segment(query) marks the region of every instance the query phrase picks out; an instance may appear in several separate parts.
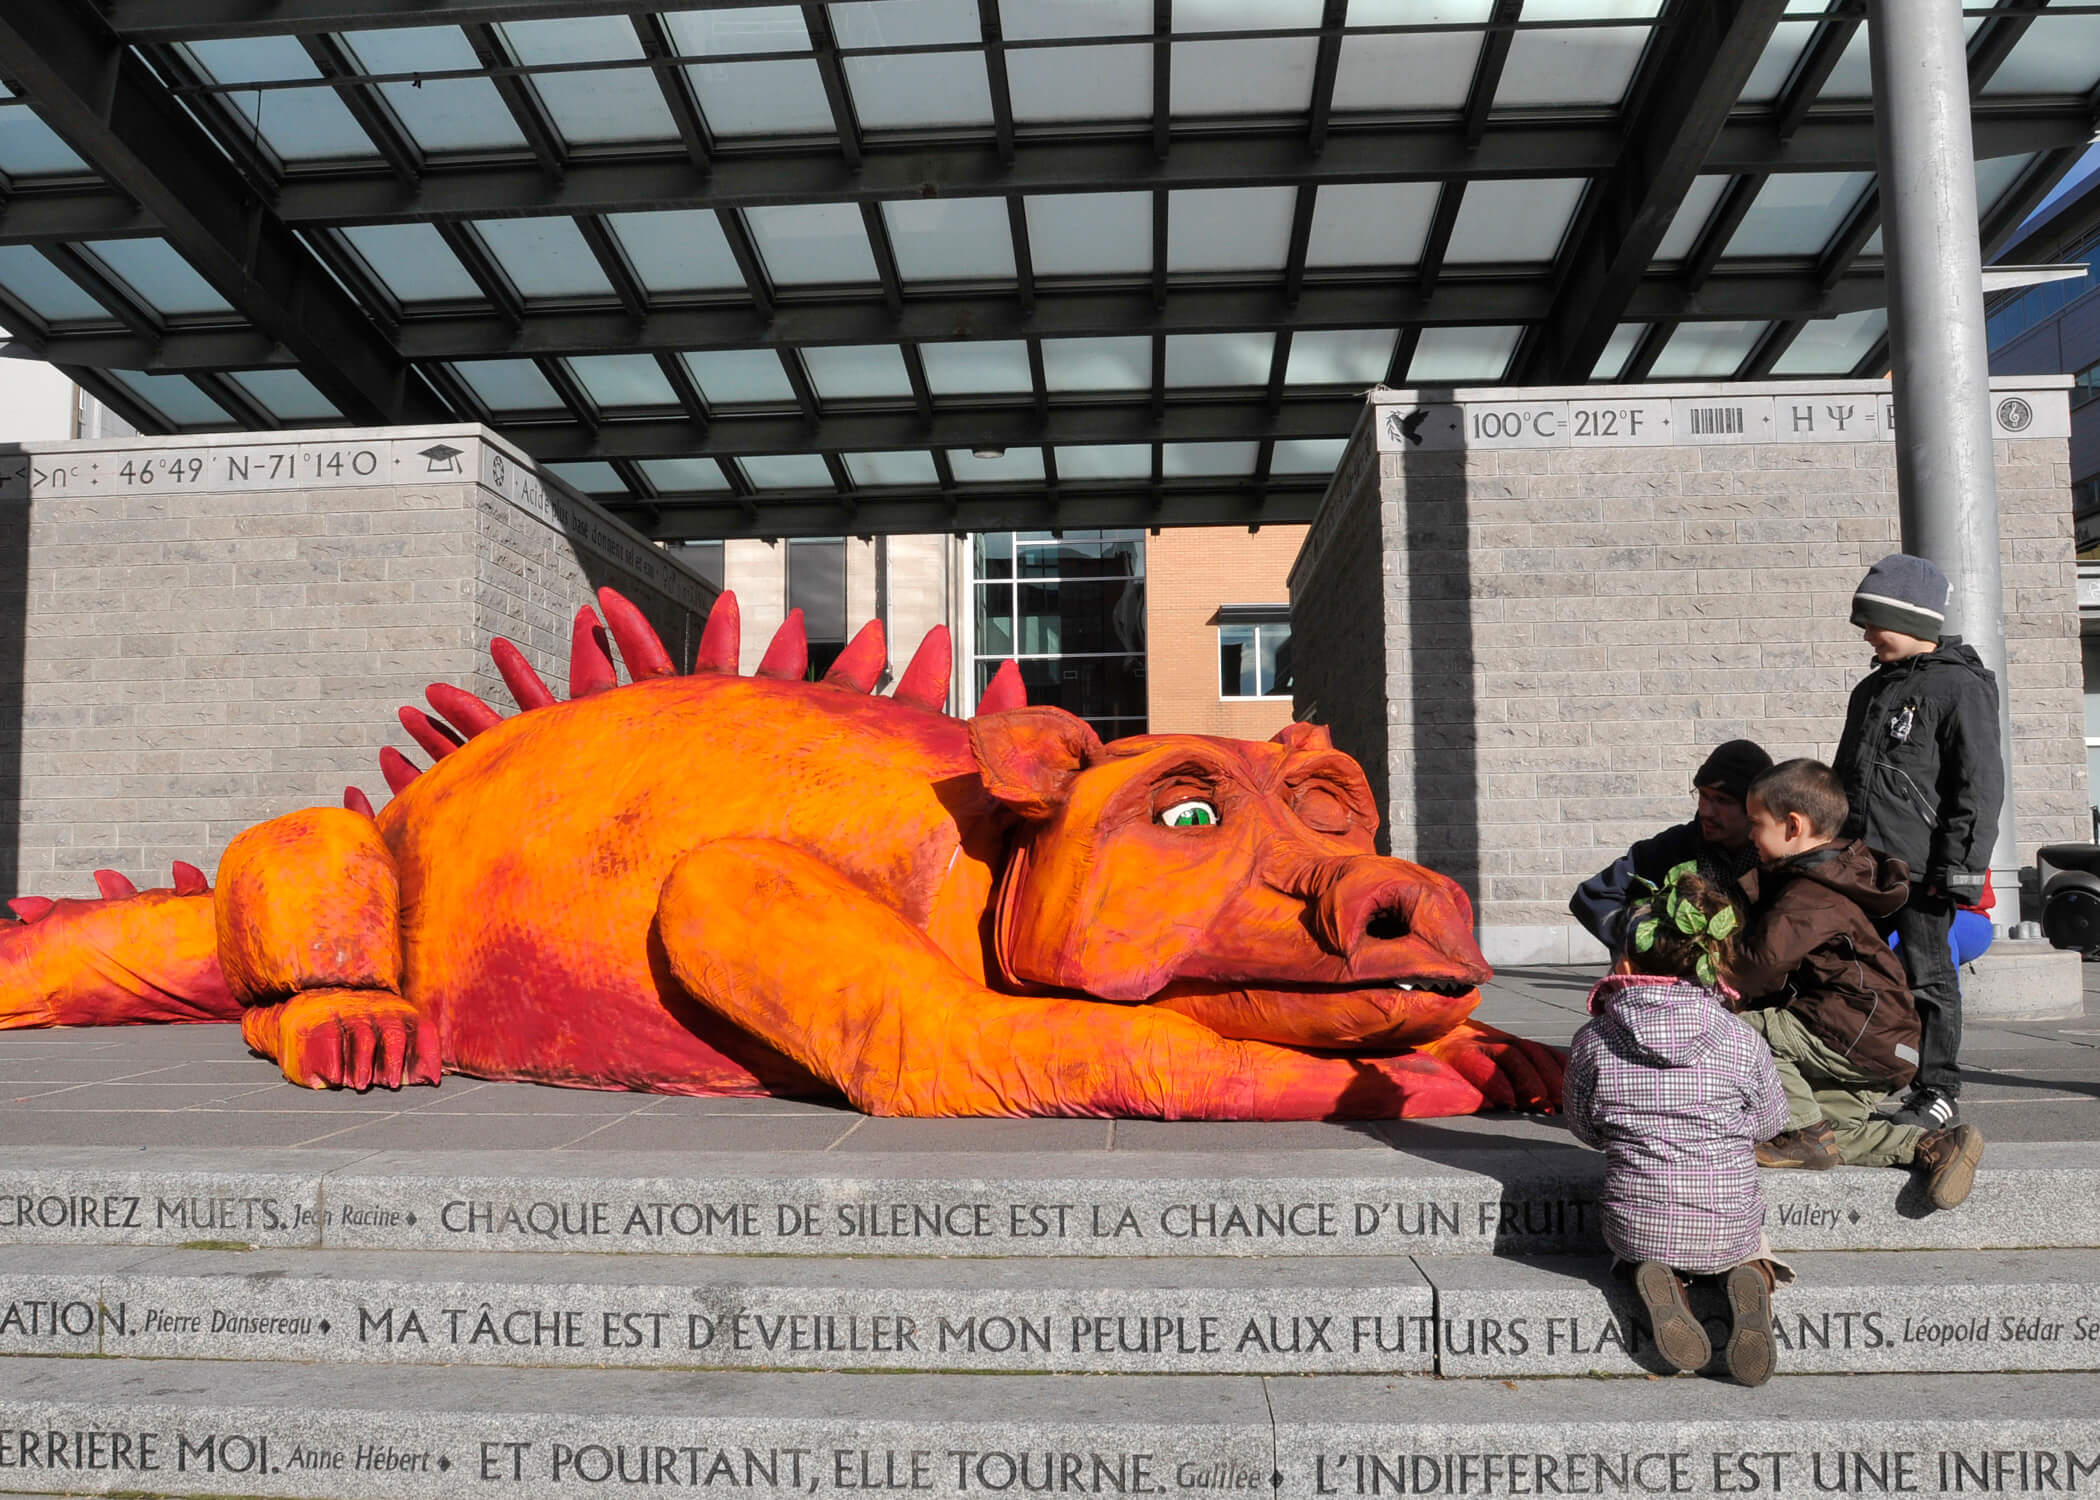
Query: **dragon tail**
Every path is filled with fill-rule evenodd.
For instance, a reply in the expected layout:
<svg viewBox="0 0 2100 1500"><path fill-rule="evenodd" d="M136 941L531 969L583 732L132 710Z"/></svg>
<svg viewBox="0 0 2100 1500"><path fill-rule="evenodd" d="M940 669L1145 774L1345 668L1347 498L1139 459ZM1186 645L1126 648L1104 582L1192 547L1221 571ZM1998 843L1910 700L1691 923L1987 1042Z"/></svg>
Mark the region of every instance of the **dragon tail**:
<svg viewBox="0 0 2100 1500"><path fill-rule="evenodd" d="M235 1021L243 1009L228 991L218 961L213 894L200 870L178 862L173 886L140 891L117 871L96 871L98 899L19 897L7 903L19 921L0 920L0 1029Z"/></svg>

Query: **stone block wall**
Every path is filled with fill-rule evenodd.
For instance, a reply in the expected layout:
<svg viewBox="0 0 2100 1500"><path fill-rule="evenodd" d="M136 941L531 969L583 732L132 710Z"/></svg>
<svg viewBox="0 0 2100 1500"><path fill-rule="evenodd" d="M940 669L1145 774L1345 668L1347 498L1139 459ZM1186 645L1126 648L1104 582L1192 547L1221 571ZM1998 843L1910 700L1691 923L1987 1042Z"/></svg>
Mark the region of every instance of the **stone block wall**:
<svg viewBox="0 0 2100 1500"><path fill-rule="evenodd" d="M164 883L174 858L212 869L230 837L255 822L304 805L337 804L347 783L385 801L376 752L389 743L423 763L395 716L433 681L453 682L509 707L485 649L492 633L510 636L558 693L566 687L570 619L606 583L635 599L686 663L713 592L678 560L537 471L496 435L471 427L31 444L0 450L0 877L6 894L92 895L91 870L117 867L142 884Z"/></svg>
<svg viewBox="0 0 2100 1500"><path fill-rule="evenodd" d="M1484 949L1498 963L1588 958L1598 951L1565 912L1572 887L1639 837L1691 814L1690 775L1713 743L1744 735L1780 757L1833 755L1850 690L1872 661L1847 613L1863 568L1901 545L1885 382L1374 393L1291 576L1301 715L1332 724L1338 743L1363 759L1388 812L1392 850L1458 877L1475 897ZM1993 382L2019 848L2089 836L2065 392L2060 377Z"/></svg>

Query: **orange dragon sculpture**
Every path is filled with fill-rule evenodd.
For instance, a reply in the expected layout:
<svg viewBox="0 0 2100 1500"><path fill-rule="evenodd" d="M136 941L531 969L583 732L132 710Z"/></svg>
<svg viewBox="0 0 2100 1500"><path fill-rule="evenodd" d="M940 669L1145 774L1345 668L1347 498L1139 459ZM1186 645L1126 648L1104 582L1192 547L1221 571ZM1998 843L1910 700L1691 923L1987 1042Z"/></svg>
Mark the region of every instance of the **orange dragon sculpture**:
<svg viewBox="0 0 2100 1500"><path fill-rule="evenodd" d="M1059 708L1029 707L1009 662L967 723L943 714L951 654L945 629L931 634L889 698L872 695L886 664L879 625L868 626L820 682L809 682L800 614L790 617L753 678L738 677L738 608L725 593L708 621L693 674L681 675L638 610L609 589L599 599L631 681L619 686L604 626L580 611L567 701L558 701L508 641L492 651L521 712L507 718L470 693L440 684L402 722L437 761L422 772L391 748L380 759L395 796L375 815L363 794L259 824L230 843L212 889L195 867L177 866L174 887L140 892L115 872L97 872L102 900L19 898L0 940L0 1027L238 1020L247 1043L310 1088L436 1084L444 1072L581 1087L693 1094L842 1093L865 1112L909 1116L1047 1115L1251 1119L1425 1116L1558 1104L1558 1054L1468 1020L1486 976L1463 891L1439 874L1374 852L1376 812L1363 772L1316 727L1295 724L1267 743L1169 734L1103 742Z"/></svg>

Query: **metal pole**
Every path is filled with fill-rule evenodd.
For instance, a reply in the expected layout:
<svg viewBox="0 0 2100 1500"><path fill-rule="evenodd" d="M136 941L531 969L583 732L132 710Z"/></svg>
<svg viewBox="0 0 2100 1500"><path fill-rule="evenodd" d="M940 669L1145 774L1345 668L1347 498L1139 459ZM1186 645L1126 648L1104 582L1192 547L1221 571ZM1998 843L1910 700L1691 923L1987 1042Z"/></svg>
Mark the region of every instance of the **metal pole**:
<svg viewBox="0 0 2100 1500"><path fill-rule="evenodd" d="M1906 551L1932 559L1951 581L1948 633L1961 635L1997 678L2007 790L1990 862L2000 903L1991 916L2000 927L2019 920L2010 718L1998 517L1962 0L1868 0L1868 24L1889 301L1889 328L1902 543Z"/></svg>

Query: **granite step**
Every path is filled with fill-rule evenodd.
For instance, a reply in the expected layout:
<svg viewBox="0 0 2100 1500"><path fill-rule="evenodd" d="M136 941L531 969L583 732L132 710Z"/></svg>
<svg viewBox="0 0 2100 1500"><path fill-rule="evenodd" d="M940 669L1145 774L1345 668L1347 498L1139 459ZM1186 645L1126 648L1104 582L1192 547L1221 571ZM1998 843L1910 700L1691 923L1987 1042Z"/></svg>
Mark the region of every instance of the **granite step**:
<svg viewBox="0 0 2100 1500"><path fill-rule="evenodd" d="M1554 1255L1596 1253L1600 1155L1571 1146L1543 1144L1490 1151L1467 1146L1431 1154L1363 1150L1249 1152L881 1153L733 1152L604 1156L546 1152L209 1151L47 1147L11 1149L0 1162L0 1244L183 1246L509 1252L926 1257L1145 1257ZM2100 1248L2100 1162L2085 1143L1992 1146L1968 1204L1954 1212L1931 1212L1917 1176L1883 1168L1764 1175L1770 1239L1782 1251Z"/></svg>
<svg viewBox="0 0 2100 1500"><path fill-rule="evenodd" d="M1411 1258L972 1260L628 1256L496 1257L474 1252L210 1251L0 1246L0 1354L407 1364L763 1370L1137 1374L1425 1372L1433 1368L1434 1306L1429 1283Z"/></svg>
<svg viewBox="0 0 2100 1500"><path fill-rule="evenodd" d="M2100 1377L2088 1375L1782 1376L1754 1392L1710 1380L1446 1382L1407 1376L1096 1378L312 1367L291 1380L280 1363L169 1363L33 1358L11 1362L0 1404L0 1485L18 1492L305 1497L322 1500L408 1500L459 1492L545 1496L710 1489L772 1500L878 1490L951 1500L1006 1494L1227 1497L1266 1493L1273 1500L1425 1496L1896 1493L2088 1493L2100 1480Z"/></svg>

